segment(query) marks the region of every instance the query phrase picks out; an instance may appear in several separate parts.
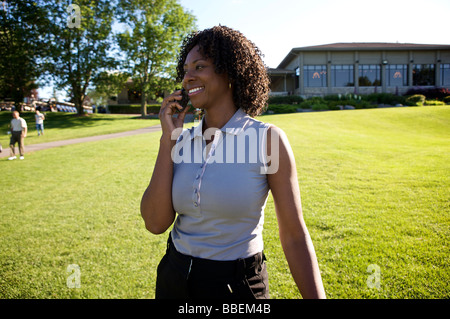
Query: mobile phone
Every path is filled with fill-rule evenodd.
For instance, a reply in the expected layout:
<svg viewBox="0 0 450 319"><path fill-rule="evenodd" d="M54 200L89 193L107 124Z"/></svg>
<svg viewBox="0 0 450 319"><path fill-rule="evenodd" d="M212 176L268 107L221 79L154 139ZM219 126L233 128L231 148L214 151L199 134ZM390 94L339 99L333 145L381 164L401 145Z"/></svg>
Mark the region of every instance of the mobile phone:
<svg viewBox="0 0 450 319"><path fill-rule="evenodd" d="M185 89L183 87L182 89L182 93L181 91L182 97L182 98L179 103L181 103L179 104L183 107L183 111L187 106L189 101L189 97Z"/></svg>

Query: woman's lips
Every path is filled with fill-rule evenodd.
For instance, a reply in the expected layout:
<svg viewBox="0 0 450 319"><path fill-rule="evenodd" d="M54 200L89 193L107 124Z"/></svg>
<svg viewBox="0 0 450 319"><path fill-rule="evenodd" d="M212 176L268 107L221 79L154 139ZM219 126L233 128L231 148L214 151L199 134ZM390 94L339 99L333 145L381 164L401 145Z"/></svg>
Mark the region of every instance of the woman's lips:
<svg viewBox="0 0 450 319"><path fill-rule="evenodd" d="M202 85L201 87L197 87L189 89L188 91L188 95L191 96L195 95L203 91L204 89L204 88Z"/></svg>

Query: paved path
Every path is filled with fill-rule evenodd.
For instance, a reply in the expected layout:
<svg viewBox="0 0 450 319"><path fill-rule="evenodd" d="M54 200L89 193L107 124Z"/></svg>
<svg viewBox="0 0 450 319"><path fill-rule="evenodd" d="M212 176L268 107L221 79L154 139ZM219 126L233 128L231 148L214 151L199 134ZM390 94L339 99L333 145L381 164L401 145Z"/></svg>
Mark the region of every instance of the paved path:
<svg viewBox="0 0 450 319"><path fill-rule="evenodd" d="M26 142L26 137L25 140L25 156L30 152L56 147L67 145L96 141L107 139L123 137L147 133L155 132L161 130L161 125L157 125L153 126L124 132L93 136L89 137L80 138L50 142L37 144L27 145ZM3 150L0 154L0 158L9 157L10 153L9 145L3 147ZM16 156L18 156L18 150L16 145Z"/></svg>

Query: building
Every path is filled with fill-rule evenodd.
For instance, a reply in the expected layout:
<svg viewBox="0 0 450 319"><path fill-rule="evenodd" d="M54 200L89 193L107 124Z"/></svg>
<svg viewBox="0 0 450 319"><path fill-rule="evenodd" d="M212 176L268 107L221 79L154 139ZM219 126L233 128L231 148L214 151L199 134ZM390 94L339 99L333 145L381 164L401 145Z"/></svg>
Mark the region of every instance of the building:
<svg viewBox="0 0 450 319"><path fill-rule="evenodd" d="M411 87L444 87L450 89L450 45L413 44L393 43L336 43L323 45L293 48L283 60L276 69L270 68L268 72L271 79L271 95L299 95L305 97L330 95L335 94L357 94L384 93L405 94Z"/></svg>
<svg viewBox="0 0 450 319"><path fill-rule="evenodd" d="M141 105L141 90L139 86L131 79L133 78L128 78L120 92L117 94L108 98L107 101L107 105ZM148 104L157 104L161 103L156 99L152 99L148 94L146 100ZM169 92L164 91L157 94L157 98L164 98Z"/></svg>

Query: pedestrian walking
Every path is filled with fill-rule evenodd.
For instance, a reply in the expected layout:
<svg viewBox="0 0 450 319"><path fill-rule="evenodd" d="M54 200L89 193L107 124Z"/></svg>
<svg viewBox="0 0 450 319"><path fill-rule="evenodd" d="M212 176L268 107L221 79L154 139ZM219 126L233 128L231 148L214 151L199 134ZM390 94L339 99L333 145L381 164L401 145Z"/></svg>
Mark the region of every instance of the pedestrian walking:
<svg viewBox="0 0 450 319"><path fill-rule="evenodd" d="M22 161L24 158L24 139L27 135L27 124L25 120L20 117L19 111L15 111L12 113L13 119L11 120L10 127L11 131L10 148L11 153L8 159L13 160L17 158L15 154L15 144L18 143L20 158Z"/></svg>
<svg viewBox="0 0 450 319"><path fill-rule="evenodd" d="M35 117L36 123L36 129L38 133L38 136L42 135L40 134L44 135L44 125L45 115L39 112L41 111L37 110L36 111Z"/></svg>

